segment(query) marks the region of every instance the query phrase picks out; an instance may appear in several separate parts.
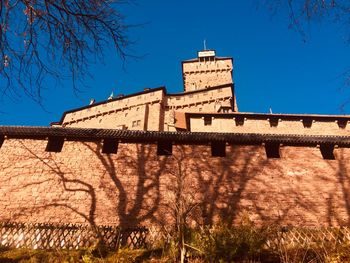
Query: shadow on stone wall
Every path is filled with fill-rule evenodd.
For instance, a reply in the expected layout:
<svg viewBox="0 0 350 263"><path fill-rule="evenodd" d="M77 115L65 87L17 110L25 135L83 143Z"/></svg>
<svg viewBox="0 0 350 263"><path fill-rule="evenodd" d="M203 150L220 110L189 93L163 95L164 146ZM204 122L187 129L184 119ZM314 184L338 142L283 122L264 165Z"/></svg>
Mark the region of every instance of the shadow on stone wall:
<svg viewBox="0 0 350 263"><path fill-rule="evenodd" d="M154 155L155 153L149 145L133 145L136 149L136 151L125 148L118 153L118 161L109 154L105 154L101 153L101 145L97 145L95 150L91 146L86 145L97 157L105 169L104 174L109 176L113 183L116 191L118 191L118 199L114 201L116 206L116 213L120 220L119 224L122 228L139 225L146 221L154 222L157 220L154 215L158 210L161 197L160 188L160 178L165 167L167 158L163 158L159 161ZM130 176L137 181L131 180L130 183L136 186L136 190L128 191L131 187L125 187L125 176ZM134 171L134 174L124 173L120 170ZM108 187L102 180L100 188ZM124 166L123 169L118 169L118 166ZM151 166L147 160L152 160Z"/></svg>
<svg viewBox="0 0 350 263"><path fill-rule="evenodd" d="M309 156L310 160L319 160L321 167L317 168L317 163L302 163L297 154L283 159L267 159L261 146L228 146L226 158L211 156L209 146L174 146L173 156L157 156L156 145L120 144L118 154L102 154L100 143L77 143L76 152L70 155L65 154L65 146L61 153L51 153L41 152L28 146L23 142L19 143L23 149L21 158L43 170L43 179L20 184L8 190L23 192L27 189L33 189L42 186L47 192L35 193L31 190L26 193L39 194L38 199L24 207L20 207L11 214L11 220L50 221L65 223L69 220L78 220L72 223L89 223L94 229L98 225L118 225L123 228L152 224L164 226L177 220L177 213L180 199L189 225L207 224L211 225L221 219L228 224L237 224L245 212L257 223L279 224L314 225L318 223L326 225L339 225L350 224L350 180L347 169L345 152L339 149L336 161L324 161L318 156ZM49 208L58 208L53 215L47 216ZM74 154L82 156L85 160L74 161ZM8 176L9 181L19 176L15 173ZM27 176L31 176L33 172L29 172ZM66 215L67 211L74 215ZM325 171L330 174L321 174Z"/></svg>

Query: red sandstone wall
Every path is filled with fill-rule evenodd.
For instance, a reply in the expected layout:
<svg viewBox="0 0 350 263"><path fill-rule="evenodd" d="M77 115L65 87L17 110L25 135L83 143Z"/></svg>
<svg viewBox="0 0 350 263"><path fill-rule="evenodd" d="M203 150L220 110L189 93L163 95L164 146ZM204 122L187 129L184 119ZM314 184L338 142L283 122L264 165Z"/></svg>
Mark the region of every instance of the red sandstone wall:
<svg viewBox="0 0 350 263"><path fill-rule="evenodd" d="M229 147L226 158L211 157L209 146L174 146L172 157L156 156L156 145L121 144L117 155L101 154L100 144L91 142L65 142L62 153L51 153L45 152L46 141L9 139L5 141L0 150L0 220L9 220L30 222L85 223L130 226L134 225L167 224L173 217L173 210L179 183L184 183L183 195L189 208L194 206L191 223L212 223L220 218L232 222L238 222L242 213L247 213L257 222L299 225L305 226L318 225L350 225L350 175L346 161L350 155L350 149L338 149L336 153L337 160L323 160L317 148L301 148L283 147L281 159L267 159L263 148L254 146Z"/></svg>

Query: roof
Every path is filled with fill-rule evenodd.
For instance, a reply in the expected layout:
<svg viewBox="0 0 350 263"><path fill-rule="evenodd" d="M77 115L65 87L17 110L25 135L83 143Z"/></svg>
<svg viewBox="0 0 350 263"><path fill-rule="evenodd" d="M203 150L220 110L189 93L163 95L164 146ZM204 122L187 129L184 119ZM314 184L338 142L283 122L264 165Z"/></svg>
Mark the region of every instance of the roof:
<svg viewBox="0 0 350 263"><path fill-rule="evenodd" d="M186 130L187 128L186 121L186 117L184 112L175 111L175 127L177 128Z"/></svg>
<svg viewBox="0 0 350 263"><path fill-rule="evenodd" d="M199 62L199 58L192 58L194 59L190 59L182 61L182 63L197 62ZM234 58L230 57L219 57L215 56L215 60L226 60L231 59L231 60Z"/></svg>
<svg viewBox="0 0 350 263"><path fill-rule="evenodd" d="M312 121L329 122L337 122L339 127L345 128L347 124L350 120L350 115L329 115L307 114L281 114L259 113L250 113L234 112L230 113L208 112L185 112L186 119L186 126L188 130L191 130L191 124L190 122L191 118L195 118L210 117L226 119L235 119L235 120L243 123L245 119L262 120L268 120L273 123L278 123L279 120L284 121L300 121L308 123L311 127Z"/></svg>
<svg viewBox="0 0 350 263"><path fill-rule="evenodd" d="M300 120L304 118L311 118L315 120L329 121L342 120L346 120L350 121L350 115L332 115L310 114L288 114L280 113L282 114L261 113L239 112L226 113L210 112L186 112L186 115L193 117L211 116L221 118L228 118L241 117L259 119L275 118L279 118L283 120Z"/></svg>
<svg viewBox="0 0 350 263"><path fill-rule="evenodd" d="M161 90L165 93L166 93L166 89L165 86L160 86L162 87L152 88L148 88L143 91L126 95L125 95L108 100L106 100L96 103L94 103L90 105L86 105L82 107L77 108L66 111L63 113L59 122L52 122L51 125L62 124L66 114L78 111L85 109L91 108L100 105L105 104L111 102L122 100L126 98L137 96L153 92Z"/></svg>
<svg viewBox="0 0 350 263"><path fill-rule="evenodd" d="M247 145L260 145L264 143L278 143L287 146L314 146L324 144L350 148L350 136L335 136L304 135L294 134L290 135L249 133L231 133L197 132L169 132L147 131L120 130L112 129L69 128L57 127L41 127L19 126L0 126L0 136L4 139L18 138L19 139L32 139L45 140L51 137L58 137L73 141L96 141L104 139L115 139L125 143L155 143L159 141L167 141L176 144L197 144L206 145L212 142L225 142L230 144Z"/></svg>
<svg viewBox="0 0 350 263"><path fill-rule="evenodd" d="M204 91L208 91L221 88L228 87L233 87L233 83L228 83L226 84L220 85L208 88L197 90L187 92L177 93L167 93L166 87L164 86L156 88L148 88L141 92L125 95L121 97L117 97L109 100L105 100L100 102L73 109L66 111L62 114L61 119L57 122L52 122L51 125L58 125L62 124L65 117L68 113L71 113L86 109L95 107L96 106L101 105L120 100L149 93L158 91L162 90L165 95L170 96L185 96L191 94L199 93Z"/></svg>

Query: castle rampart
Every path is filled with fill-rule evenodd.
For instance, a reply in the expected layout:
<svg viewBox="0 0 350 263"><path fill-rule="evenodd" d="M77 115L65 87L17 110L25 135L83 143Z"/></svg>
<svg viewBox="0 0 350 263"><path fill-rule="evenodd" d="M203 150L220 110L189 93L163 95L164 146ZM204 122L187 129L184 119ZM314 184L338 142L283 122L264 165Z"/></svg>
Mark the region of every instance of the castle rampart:
<svg viewBox="0 0 350 263"><path fill-rule="evenodd" d="M6 135L0 151L1 159L0 166L1 190L0 207L2 211L0 219L28 222L76 223L103 224L124 226L149 225L169 225L173 220L173 209L176 204L175 194L177 178L181 176L186 186L183 191L184 198L195 206L189 219L189 224L211 224L220 219L232 223L238 221L242 213L247 213L256 223L305 226L331 226L348 225L350 221L350 200L348 195L350 182L348 163L350 140L339 137L311 137L285 136L283 142L285 146L281 148L281 158L267 158L264 145L283 139L279 137L230 135L227 137L198 134L138 133L127 131L80 129L55 129L19 128L9 127L1 129L1 134ZM210 145L211 138L229 140L226 150L226 157L213 157ZM331 143L339 144L339 148L334 149L335 160L324 160L319 148L311 146L314 142L321 145ZM174 143L171 156L160 156L156 140L164 141L166 137ZM103 142L103 137L119 141L117 153L102 153L108 140ZM66 137L63 146L58 152L48 152L46 136L51 144L59 138Z"/></svg>
<svg viewBox="0 0 350 263"><path fill-rule="evenodd" d="M217 58L214 51L201 51L197 59L183 62L184 93L169 94L164 87L148 89L138 93L114 98L65 112L60 120L49 128L37 127L0 127L0 178L1 182L0 219L27 222L76 223L117 225L123 227L145 225L170 225L174 219L174 209L177 204L176 194L182 184L181 193L191 209L189 225L212 224L221 220L234 224L238 221L242 213L247 213L256 223L304 226L341 226L350 224L350 176L348 160L350 156L350 116L339 115L283 114L238 113L232 77L232 58Z"/></svg>

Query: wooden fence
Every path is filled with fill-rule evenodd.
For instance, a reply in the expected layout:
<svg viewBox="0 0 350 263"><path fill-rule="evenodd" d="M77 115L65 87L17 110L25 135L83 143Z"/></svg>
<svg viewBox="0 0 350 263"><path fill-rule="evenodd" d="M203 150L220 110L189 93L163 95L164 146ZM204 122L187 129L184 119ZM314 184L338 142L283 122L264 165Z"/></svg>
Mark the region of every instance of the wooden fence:
<svg viewBox="0 0 350 263"><path fill-rule="evenodd" d="M0 245L6 247L17 248L48 249L75 249L84 248L96 245L100 241L102 241L104 245L111 249L117 249L122 246L132 248L140 248L146 244L146 238L148 234L148 229L142 227L126 229L121 229L117 227L105 226L99 226L94 228L84 225L70 224L66 225L44 224L30 224L20 223L7 222L3 223L0 223Z"/></svg>
<svg viewBox="0 0 350 263"><path fill-rule="evenodd" d="M276 238L268 241L268 245L279 245L295 247L296 246L305 246L320 245L331 244L335 245L340 244L350 244L350 227L343 227L331 228L333 227L325 228L298 228L281 228L276 234Z"/></svg>
<svg viewBox="0 0 350 263"><path fill-rule="evenodd" d="M106 226L98 226L94 228L86 225L70 224L65 225L45 224L30 224L11 222L0 222L0 246L12 248L53 249L76 249L94 246L101 240L107 248L115 250L121 247L136 248L140 248L146 246L153 246L161 242L166 243L171 240L171 235L168 231L157 228L146 228L142 227L134 228L122 229L118 227ZM286 246L310 246L314 244L320 245L328 243L335 244L350 244L350 227L343 227L339 228L282 228L275 231L275 232L267 242L267 247Z"/></svg>

